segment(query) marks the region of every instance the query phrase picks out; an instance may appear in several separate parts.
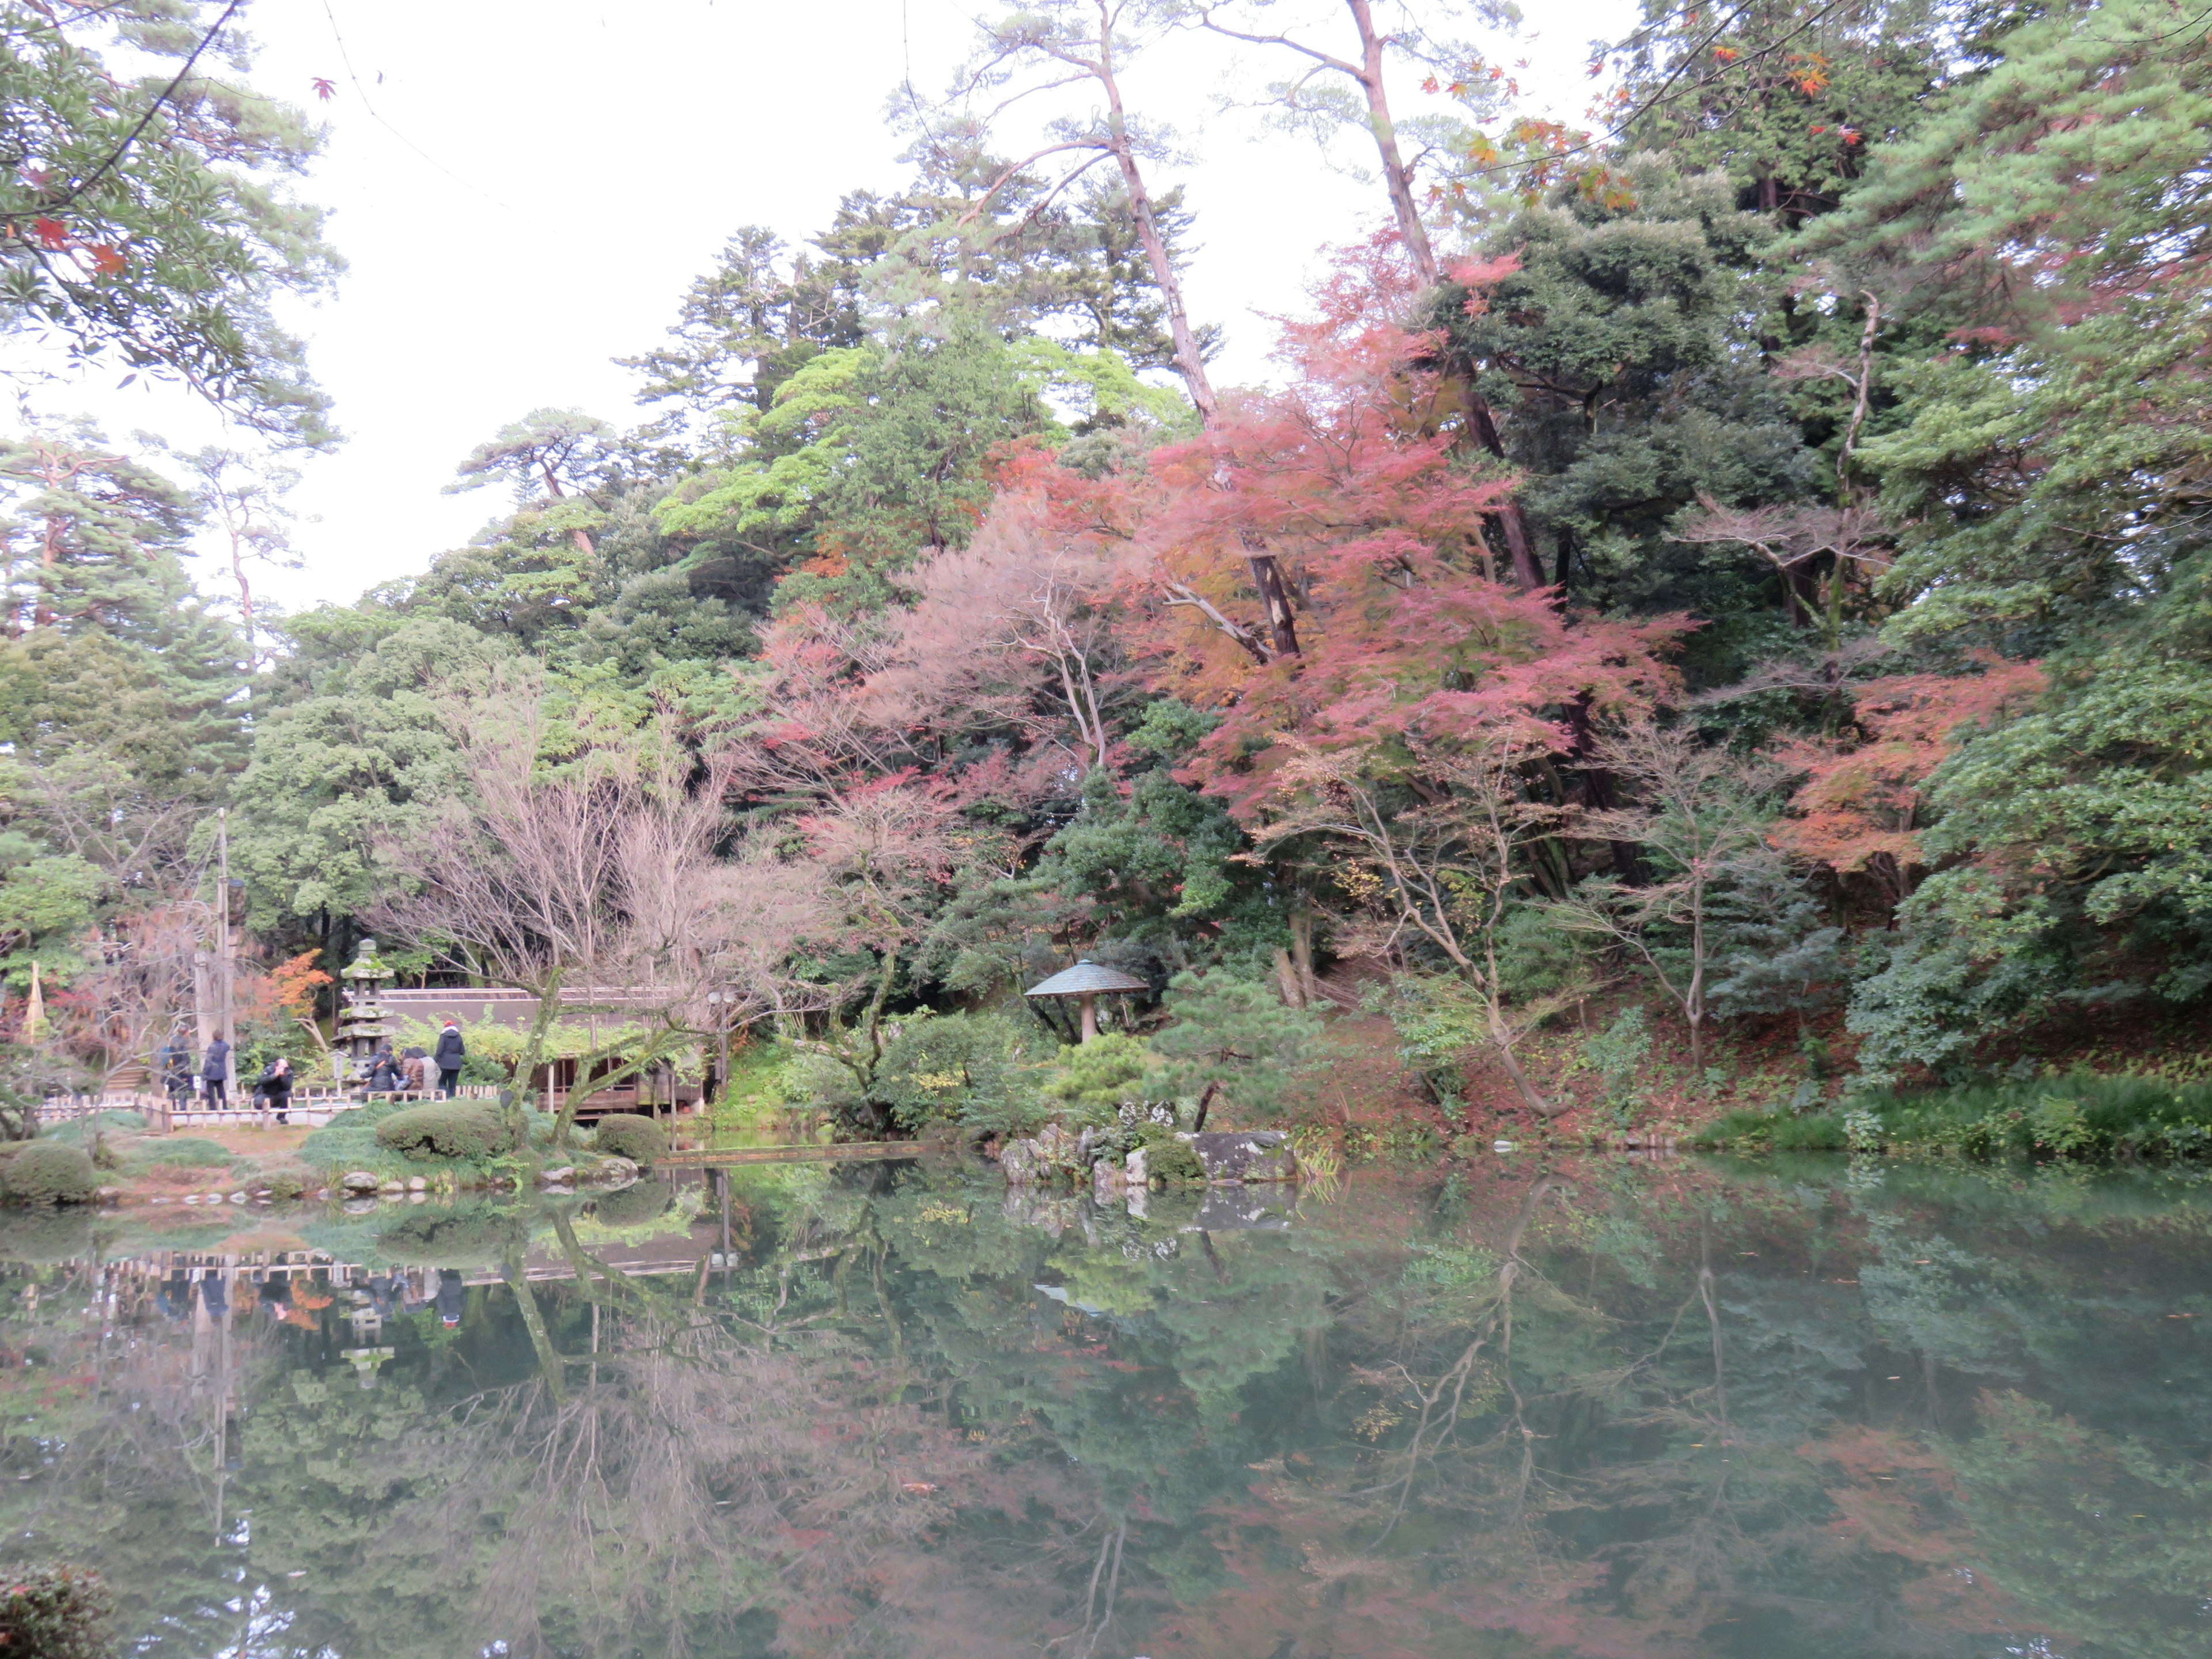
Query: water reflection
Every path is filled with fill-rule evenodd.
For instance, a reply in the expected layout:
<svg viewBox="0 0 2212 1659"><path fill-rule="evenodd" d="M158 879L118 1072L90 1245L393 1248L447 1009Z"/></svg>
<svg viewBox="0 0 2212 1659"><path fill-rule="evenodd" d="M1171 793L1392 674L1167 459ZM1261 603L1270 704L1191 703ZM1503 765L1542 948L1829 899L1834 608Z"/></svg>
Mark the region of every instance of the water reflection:
<svg viewBox="0 0 2212 1659"><path fill-rule="evenodd" d="M483 1204L203 1222L188 1236L53 1216L2 1226L6 1521L28 1553L94 1562L112 1578L133 1652L167 1656L2196 1656L2212 1631L2212 1398L2202 1324L2212 1316L2205 1190L2174 1181L1668 1163L1501 1164L1436 1179L1354 1178L1333 1204L1257 1189L1108 1207L944 1168L780 1166L547 1208Z"/></svg>

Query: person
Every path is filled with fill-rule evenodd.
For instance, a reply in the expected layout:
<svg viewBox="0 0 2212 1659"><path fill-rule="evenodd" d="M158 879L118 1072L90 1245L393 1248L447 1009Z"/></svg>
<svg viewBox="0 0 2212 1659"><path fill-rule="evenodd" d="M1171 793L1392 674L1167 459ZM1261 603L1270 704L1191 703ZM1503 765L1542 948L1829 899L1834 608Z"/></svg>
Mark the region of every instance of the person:
<svg viewBox="0 0 2212 1659"><path fill-rule="evenodd" d="M434 1299L443 1326L448 1328L458 1328L461 1322L465 1307L465 1290L460 1273L453 1268L441 1270Z"/></svg>
<svg viewBox="0 0 2212 1659"><path fill-rule="evenodd" d="M439 1092L441 1097L451 1098L454 1096L460 1071L466 1056L466 1049L456 1017L448 1015L439 1036L433 1057L439 1073Z"/></svg>
<svg viewBox="0 0 2212 1659"><path fill-rule="evenodd" d="M400 1068L407 1090L419 1093L428 1092L428 1056L420 1047L411 1045L401 1053Z"/></svg>
<svg viewBox="0 0 2212 1659"><path fill-rule="evenodd" d="M173 1045L163 1053L163 1080L173 1112L188 1109L188 1098L193 1092L189 1053L179 1045Z"/></svg>
<svg viewBox="0 0 2212 1659"><path fill-rule="evenodd" d="M231 1044L218 1034L210 1042L206 1049L202 1071L207 1109L212 1110L227 1109L227 1087Z"/></svg>
<svg viewBox="0 0 2212 1659"><path fill-rule="evenodd" d="M293 1084L291 1064L289 1059L280 1056L270 1061L263 1072L258 1088L280 1123L289 1123L288 1111Z"/></svg>
<svg viewBox="0 0 2212 1659"><path fill-rule="evenodd" d="M373 1055L369 1079L369 1087L372 1091L399 1091L405 1086L405 1081L392 1054L389 1041L380 1042Z"/></svg>

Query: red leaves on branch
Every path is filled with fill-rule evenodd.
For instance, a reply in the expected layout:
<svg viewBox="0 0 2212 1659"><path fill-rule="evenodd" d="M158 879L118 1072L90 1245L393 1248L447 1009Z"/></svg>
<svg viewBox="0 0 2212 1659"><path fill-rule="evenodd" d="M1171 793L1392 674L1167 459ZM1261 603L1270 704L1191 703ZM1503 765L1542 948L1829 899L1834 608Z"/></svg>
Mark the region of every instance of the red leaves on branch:
<svg viewBox="0 0 2212 1659"><path fill-rule="evenodd" d="M66 226L61 222L50 217L41 216L33 220L31 227L32 237L40 246L50 251L62 251L69 246L69 235Z"/></svg>
<svg viewBox="0 0 2212 1659"><path fill-rule="evenodd" d="M1380 243L1351 252L1316 294L1317 315L1287 325L1279 358L1291 372L1287 386L1231 404L1202 438L1154 455L1152 488L1133 538L1146 562L1131 566L1170 600L1131 605L1134 641L1155 684L1222 715L1192 766L1215 792L1246 799L1280 758L1278 734L1294 733L1317 749L1404 741L1425 749L1520 724L1555 750L1568 746L1565 708L1580 702L1598 719L1636 717L1674 687L1662 658L1689 625L1680 617L1634 623L1567 618L1545 593L1502 583L1483 538L1482 516L1508 495L1511 481L1470 461L1455 388L1427 368L1434 340L1404 325L1413 285L1390 249ZM1177 586L1206 599L1223 615L1252 615L1248 557L1255 548L1274 556L1299 599L1300 655L1258 661L1199 606L1173 600Z"/></svg>
<svg viewBox="0 0 2212 1659"><path fill-rule="evenodd" d="M311 85L315 96L322 101L329 101L335 97L335 83L331 78L317 76L312 79Z"/></svg>
<svg viewBox="0 0 2212 1659"><path fill-rule="evenodd" d="M1807 775L1774 839L1784 849L1843 873L1863 871L1878 864L1898 871L1921 862L1918 831L1923 787L1929 775L1954 750L1960 732L1990 721L2040 692L2045 681L2039 665L1985 657L1979 674L1896 676L1868 683L1855 692L1856 738L1802 740L1784 746L1778 758Z"/></svg>

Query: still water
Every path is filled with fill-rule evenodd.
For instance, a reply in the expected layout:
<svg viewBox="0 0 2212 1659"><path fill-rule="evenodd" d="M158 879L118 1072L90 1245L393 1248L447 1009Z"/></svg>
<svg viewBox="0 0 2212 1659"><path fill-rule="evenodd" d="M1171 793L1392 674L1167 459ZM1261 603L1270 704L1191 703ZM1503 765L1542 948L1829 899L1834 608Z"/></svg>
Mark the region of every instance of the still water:
<svg viewBox="0 0 2212 1659"><path fill-rule="evenodd" d="M2212 1188L2173 1179L1802 1164L1594 1161L1545 1167L1504 1158L1453 1173L1357 1176L1334 1191L1106 1208L1072 1198L1010 1196L983 1172L916 1165L755 1168L556 1208L486 1205L108 1220L49 1216L0 1222L8 1553L98 1565L120 1598L121 1651L166 1659L1047 1655L1054 1659L1351 1659L1351 1656L2157 1659L2212 1654Z"/></svg>

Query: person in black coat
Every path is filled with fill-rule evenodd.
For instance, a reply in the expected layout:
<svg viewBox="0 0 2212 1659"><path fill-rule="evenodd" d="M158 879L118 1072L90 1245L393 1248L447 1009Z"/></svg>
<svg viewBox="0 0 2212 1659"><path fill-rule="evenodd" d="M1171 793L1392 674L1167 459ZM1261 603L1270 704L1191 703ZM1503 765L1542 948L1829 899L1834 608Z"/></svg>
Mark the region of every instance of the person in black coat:
<svg viewBox="0 0 2212 1659"><path fill-rule="evenodd" d="M202 1071L208 1109L222 1109L227 1108L227 1087L231 1044L218 1035L206 1048Z"/></svg>
<svg viewBox="0 0 2212 1659"><path fill-rule="evenodd" d="M280 1056L268 1063L257 1086L268 1105L273 1110L279 1123L287 1123L289 1101L294 1082L289 1060Z"/></svg>
<svg viewBox="0 0 2212 1659"><path fill-rule="evenodd" d="M466 1055L465 1046L456 1018L449 1015L438 1038L433 1057L440 1079L439 1092L441 1097L453 1098L457 1087L459 1076Z"/></svg>
<svg viewBox="0 0 2212 1659"><path fill-rule="evenodd" d="M161 1065L164 1086L169 1097L172 1112L185 1110L193 1090L189 1052L180 1046L173 1045L162 1051Z"/></svg>

